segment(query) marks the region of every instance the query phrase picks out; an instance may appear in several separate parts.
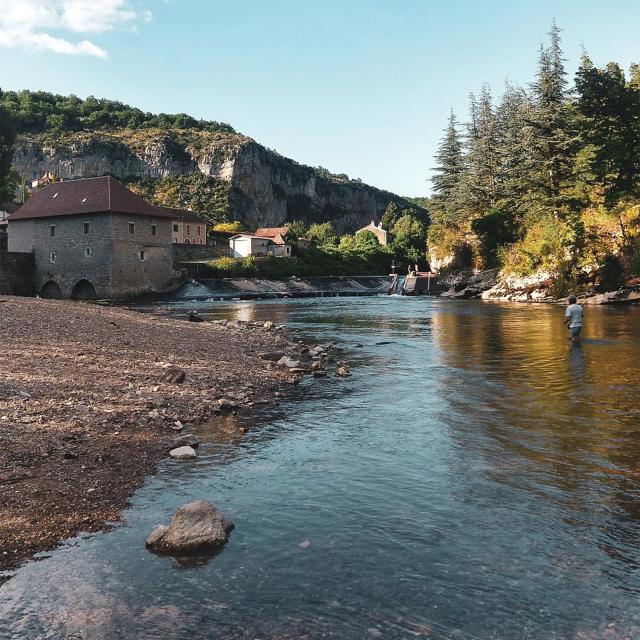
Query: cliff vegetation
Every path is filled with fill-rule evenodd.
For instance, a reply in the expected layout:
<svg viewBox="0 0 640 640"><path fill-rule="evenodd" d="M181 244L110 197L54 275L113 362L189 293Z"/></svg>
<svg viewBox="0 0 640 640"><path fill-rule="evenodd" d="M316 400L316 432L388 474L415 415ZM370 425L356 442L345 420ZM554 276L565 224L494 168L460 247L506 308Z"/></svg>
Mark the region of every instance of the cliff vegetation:
<svg viewBox="0 0 640 640"><path fill-rule="evenodd" d="M331 221L340 233L348 233L381 216L391 201L406 209L411 204L395 194L372 187L346 175L300 164L273 151L238 133L229 125L213 121L199 120L185 114L150 114L116 101L55 95L43 92L11 91L0 96L5 120L17 135L14 147L8 146L4 157L14 169L14 182L30 182L49 172L62 180L111 174L155 204L200 211L211 223L239 220L248 228L282 225L286 220L299 219L308 224Z"/></svg>

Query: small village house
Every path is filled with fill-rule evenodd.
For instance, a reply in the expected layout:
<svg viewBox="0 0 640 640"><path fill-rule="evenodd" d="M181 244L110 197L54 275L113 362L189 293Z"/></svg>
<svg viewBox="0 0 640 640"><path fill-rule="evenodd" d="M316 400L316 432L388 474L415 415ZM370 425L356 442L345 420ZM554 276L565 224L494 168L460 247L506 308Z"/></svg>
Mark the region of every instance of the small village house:
<svg viewBox="0 0 640 640"><path fill-rule="evenodd" d="M373 219L368 225L356 231L356 235L367 231L373 233L376 237L380 245L385 246L388 244L387 231L382 228L382 224L380 222L377 226Z"/></svg>
<svg viewBox="0 0 640 640"><path fill-rule="evenodd" d="M285 226L284 227L268 228L260 228L256 230L255 235L261 237L271 239L275 246L272 249L272 255L279 257L291 257L291 245L287 242L286 238L289 231L289 227Z"/></svg>
<svg viewBox="0 0 640 640"><path fill-rule="evenodd" d="M168 284L172 276L172 216L163 209L153 206L109 176L52 183L33 193L28 201L15 213L9 216L8 239L10 252L32 253L34 257L34 290L43 297L85 299L125 297L160 290Z"/></svg>
<svg viewBox="0 0 640 640"><path fill-rule="evenodd" d="M243 258L251 256L261 256L274 255L273 250L275 244L271 239L256 235L248 234L239 234L232 236L229 240L231 258Z"/></svg>
<svg viewBox="0 0 640 640"><path fill-rule="evenodd" d="M172 244L179 244L203 245L207 244L207 224L204 218L197 214L186 210L165 207L161 207L172 216Z"/></svg>

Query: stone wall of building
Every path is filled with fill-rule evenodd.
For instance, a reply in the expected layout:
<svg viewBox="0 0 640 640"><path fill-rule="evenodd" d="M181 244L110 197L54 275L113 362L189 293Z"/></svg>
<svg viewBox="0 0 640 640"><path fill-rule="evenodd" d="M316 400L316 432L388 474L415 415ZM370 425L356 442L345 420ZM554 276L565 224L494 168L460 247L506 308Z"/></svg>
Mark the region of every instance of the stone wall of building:
<svg viewBox="0 0 640 640"><path fill-rule="evenodd" d="M59 296L66 298L77 297L81 288L86 289L89 282L98 298L110 298L127 297L161 289L172 278L173 258L171 243L171 224L169 219L130 215L104 213L12 221L9 226L9 247L32 253L35 264L33 282L36 293L49 295L59 287ZM134 225L133 233L128 232L130 223ZM152 230L155 224L155 236Z"/></svg>
<svg viewBox="0 0 640 640"><path fill-rule="evenodd" d="M27 220L16 220L9 223L10 246L22 245L26 241L26 237L31 233L31 245L35 260L34 286L37 293L42 293L46 283L54 282L60 289L62 297L71 298L77 284L84 280L94 286L98 298L109 297L112 286L110 265L113 246L111 239L111 223L109 214L93 214L84 216L65 216Z"/></svg>
<svg viewBox="0 0 640 640"><path fill-rule="evenodd" d="M7 233L0 232L0 294L5 295L19 295L28 296L33 295L33 274L34 262L32 253L20 253L8 252L7 239Z"/></svg>
<svg viewBox="0 0 640 640"><path fill-rule="evenodd" d="M171 220L167 218L154 218L143 216L132 216L124 214L112 214L113 255L112 260L112 297L122 297L162 290L170 281L173 274L173 254L171 240ZM133 235L129 230L130 223L135 225ZM154 224L156 229L155 236L152 231Z"/></svg>

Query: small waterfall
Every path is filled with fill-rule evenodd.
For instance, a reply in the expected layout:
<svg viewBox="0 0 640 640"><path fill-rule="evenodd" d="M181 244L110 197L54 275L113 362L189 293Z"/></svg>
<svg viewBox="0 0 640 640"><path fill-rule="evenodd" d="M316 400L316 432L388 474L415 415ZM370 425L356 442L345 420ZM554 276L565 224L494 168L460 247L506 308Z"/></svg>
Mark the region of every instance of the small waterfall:
<svg viewBox="0 0 640 640"><path fill-rule="evenodd" d="M394 275L392 284L389 290L389 295L398 295L402 294L403 289L406 278L406 276L397 275Z"/></svg>
<svg viewBox="0 0 640 640"><path fill-rule="evenodd" d="M210 298L215 295L215 291L211 288L205 285L195 281L190 281L175 291L172 295L172 299L176 301L189 300L205 300Z"/></svg>

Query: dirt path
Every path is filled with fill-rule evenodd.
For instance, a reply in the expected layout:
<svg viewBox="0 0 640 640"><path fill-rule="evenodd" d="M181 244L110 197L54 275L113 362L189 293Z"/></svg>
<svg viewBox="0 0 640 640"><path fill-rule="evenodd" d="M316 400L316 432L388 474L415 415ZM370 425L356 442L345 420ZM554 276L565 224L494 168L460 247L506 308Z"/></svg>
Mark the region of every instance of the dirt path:
<svg viewBox="0 0 640 640"><path fill-rule="evenodd" d="M293 380L287 371L256 356L261 351L295 352L296 348L280 332L253 326L235 328L140 314L132 311L73 302L0 297L0 543L0 571L14 568L28 557L82 531L95 531L116 520L132 492L167 454L168 443L181 432L173 430L179 420L186 428L219 413L218 399L227 398L246 408L262 402L275 402L276 389ZM187 374L184 383L162 382L169 366L179 367Z"/></svg>

